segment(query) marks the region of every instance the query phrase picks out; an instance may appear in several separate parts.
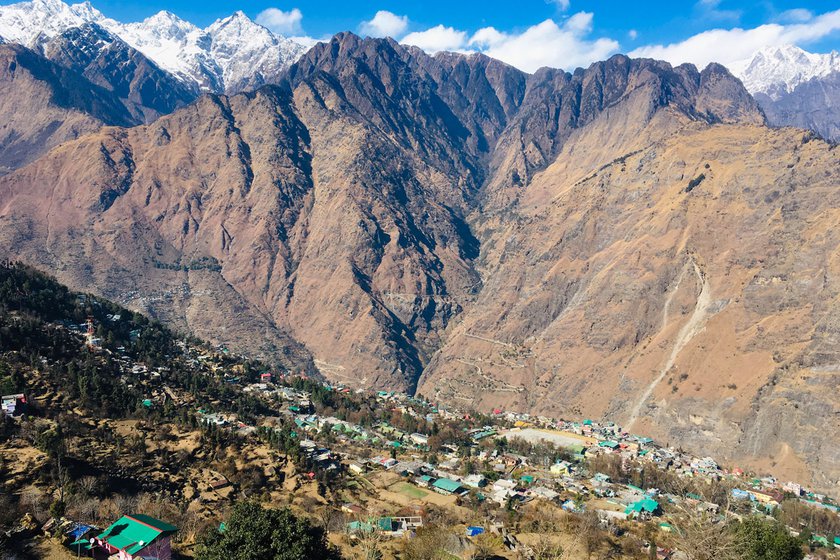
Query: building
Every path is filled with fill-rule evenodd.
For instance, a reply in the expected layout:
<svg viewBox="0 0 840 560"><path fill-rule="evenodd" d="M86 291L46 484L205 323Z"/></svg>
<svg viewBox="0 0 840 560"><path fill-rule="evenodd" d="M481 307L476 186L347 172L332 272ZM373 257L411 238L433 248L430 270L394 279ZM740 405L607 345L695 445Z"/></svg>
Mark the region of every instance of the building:
<svg viewBox="0 0 840 560"><path fill-rule="evenodd" d="M24 394L21 393L2 396L2 412L7 415L12 416L16 414L20 414L26 404L26 399Z"/></svg>
<svg viewBox="0 0 840 560"><path fill-rule="evenodd" d="M432 485L432 489L439 493L446 495L459 494L463 493L465 491L461 483L447 478L438 478Z"/></svg>
<svg viewBox="0 0 840 560"><path fill-rule="evenodd" d="M428 445L429 436L424 434L416 433L412 433L409 437L416 445L420 446L424 446Z"/></svg>
<svg viewBox="0 0 840 560"><path fill-rule="evenodd" d="M94 538L93 550L103 550L110 556L114 556L119 560L138 560L148 558L153 558L157 560L171 560L171 553L170 538L177 531L177 527L143 514L124 515Z"/></svg>
<svg viewBox="0 0 840 560"><path fill-rule="evenodd" d="M559 461L550 466L550 470L551 474L559 476L568 476L571 472L571 464L567 461Z"/></svg>
<svg viewBox="0 0 840 560"><path fill-rule="evenodd" d="M644 498L630 505L626 508L624 513L629 517L637 517L641 519L649 519L651 516L660 514L661 510L658 502L650 498Z"/></svg>
<svg viewBox="0 0 840 560"><path fill-rule="evenodd" d="M472 474L465 477L463 481L466 485L475 488L481 488L487 485L487 481L485 477L480 474Z"/></svg>

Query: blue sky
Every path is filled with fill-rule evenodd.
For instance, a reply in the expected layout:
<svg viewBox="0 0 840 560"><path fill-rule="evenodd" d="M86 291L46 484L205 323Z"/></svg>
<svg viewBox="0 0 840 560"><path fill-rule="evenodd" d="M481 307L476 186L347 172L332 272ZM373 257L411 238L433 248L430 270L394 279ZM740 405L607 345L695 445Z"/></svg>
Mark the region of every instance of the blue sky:
<svg viewBox="0 0 840 560"><path fill-rule="evenodd" d="M542 64L570 69L619 52L666 59L673 63L692 62L702 66L712 60L726 63L746 57L759 47L791 42L813 52L840 50L840 1L830 0L698 0L664 2L651 0L519 0L515 2L496 0L428 0L416 2L389 0L335 1L297 0L208 0L198 3L188 0L129 2L113 0L93 0L93 5L107 16L123 21L136 21L165 9L202 27L238 9L280 34L321 39L343 30L372 35L390 35L406 43L415 44L431 52L439 50L480 50L531 72Z"/></svg>

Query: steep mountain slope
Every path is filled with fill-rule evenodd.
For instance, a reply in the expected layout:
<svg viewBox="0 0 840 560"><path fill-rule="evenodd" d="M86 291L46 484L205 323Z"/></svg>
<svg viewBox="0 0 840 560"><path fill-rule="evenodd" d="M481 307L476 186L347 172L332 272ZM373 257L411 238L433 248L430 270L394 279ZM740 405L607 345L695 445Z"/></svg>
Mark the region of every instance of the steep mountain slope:
<svg viewBox="0 0 840 560"><path fill-rule="evenodd" d="M289 39L276 35L249 19L241 11L217 21L205 29L201 29L169 12L162 11L140 22L126 24L107 18L88 2L69 5L59 0L31 0L0 7L0 33L7 41L38 49L58 35L87 24L97 24L149 59L182 83L179 87L187 90L235 93L277 81L280 73L305 51L305 47Z"/></svg>
<svg viewBox="0 0 840 560"><path fill-rule="evenodd" d="M371 103L392 103L381 94L381 83L371 88L360 65L339 85L315 69L288 94L274 87L231 98L206 97L147 128L107 131L61 147L35 165L9 177L3 211L7 241L76 285L91 283L127 303L135 291L147 297L154 293L173 300L149 302L157 314L220 341L234 341L267 354L289 344L285 332L306 344L320 362L336 365L337 374L359 379L354 371L365 371L370 383L410 387L419 375L427 349L438 345L437 333L460 305L459 298L476 282L468 262L477 252L461 213L472 182L454 190L455 177L467 172L473 163L454 147L462 129L431 114L425 128L412 122L420 115L410 99L428 99L421 107L443 107L421 81L400 84L405 98L385 111L363 113ZM79 233L94 227L96 234L80 246ZM43 172L58 178L47 185L38 179ZM379 47L392 50L394 45L377 41ZM37 193L24 186L43 184ZM42 212L47 207L61 208L61 212ZM373 116L391 119L374 123Z"/></svg>
<svg viewBox="0 0 840 560"><path fill-rule="evenodd" d="M730 67L760 104L771 124L779 126L795 126L815 131L822 137L836 142L840 140L840 53L813 54L791 45L761 49L749 59L731 64Z"/></svg>
<svg viewBox="0 0 840 560"><path fill-rule="evenodd" d="M560 414L604 416L685 445L758 461L770 450L785 452L777 470L824 476L814 481L825 488L838 478L836 449L824 443L840 433L830 387L837 382L837 326L836 150L800 131L766 129L763 114L738 80L717 64L703 70L618 56L571 74L547 69L530 76L486 57L443 54L432 57L389 40L365 40L346 32L311 49L282 76L280 85L230 97L210 95L145 127L106 129L60 146L33 164L0 179L0 244L75 287L93 290L215 341L306 367L308 358L328 378L371 386L406 389L484 410L495 405ZM798 420L781 426L780 410Z"/></svg>
<svg viewBox="0 0 840 560"><path fill-rule="evenodd" d="M584 130L545 172L538 174L516 202L513 218L485 224L492 233L482 240L483 291L448 334L446 343L427 368L417 390L435 399L559 415L606 417L678 445L717 452L722 457L757 462L787 475L814 476L819 486L836 489L838 454L829 434L838 434L837 403L829 388L839 383L837 346L838 324L837 197L838 172L836 150L798 131L739 126L700 127L690 121L672 138L652 141L648 133L624 147L628 152L603 166L592 165L587 155L597 151L613 125L605 119Z"/></svg>
<svg viewBox="0 0 840 560"><path fill-rule="evenodd" d="M194 100L197 96L197 92L158 67L138 51L134 49L96 23L89 23L65 31L51 39L42 46L43 54L54 62L81 74L93 83L113 92L122 102L131 116L140 122L151 122L161 115L170 113Z"/></svg>
<svg viewBox="0 0 840 560"><path fill-rule="evenodd" d="M96 130L104 124L122 126L136 123L116 96L106 89L91 83L81 75L49 61L31 50L12 44L0 45L0 175L23 165L58 144Z"/></svg>

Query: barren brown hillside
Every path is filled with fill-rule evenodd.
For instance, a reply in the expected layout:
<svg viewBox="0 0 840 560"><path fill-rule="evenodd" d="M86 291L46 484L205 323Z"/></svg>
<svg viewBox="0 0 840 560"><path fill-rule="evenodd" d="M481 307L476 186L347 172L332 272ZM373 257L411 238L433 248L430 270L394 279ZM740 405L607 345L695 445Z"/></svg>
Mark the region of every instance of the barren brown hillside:
<svg viewBox="0 0 840 560"><path fill-rule="evenodd" d="M768 465L778 472L813 473L817 486L832 487L839 477L837 380L838 150L794 129L771 130L744 87L719 65L698 69L618 56L572 73L544 69L530 76L483 56L427 55L389 40L365 40L343 33L316 47L290 68L281 85L231 97L208 96L147 126L103 130L61 145L25 168L0 178L0 241L9 253L55 274L74 288L95 291L213 341L349 384L418 391L464 407L502 406L528 411L614 419L677 445Z"/></svg>
<svg viewBox="0 0 840 560"><path fill-rule="evenodd" d="M689 122L681 132L665 140L624 144L627 155L598 168L586 156L598 152L602 135L584 133L522 192L517 204L516 221L494 223L483 257L484 291L447 336L447 342L428 367L418 389L425 395L484 408L499 406L558 415L593 416L613 419L636 431L739 461L746 458L789 474L810 470L822 485L835 485L840 457L833 442L840 429L835 388L840 380L838 297L840 291L837 225L840 221L840 173L837 150L797 129L772 130L759 126L698 126Z"/></svg>

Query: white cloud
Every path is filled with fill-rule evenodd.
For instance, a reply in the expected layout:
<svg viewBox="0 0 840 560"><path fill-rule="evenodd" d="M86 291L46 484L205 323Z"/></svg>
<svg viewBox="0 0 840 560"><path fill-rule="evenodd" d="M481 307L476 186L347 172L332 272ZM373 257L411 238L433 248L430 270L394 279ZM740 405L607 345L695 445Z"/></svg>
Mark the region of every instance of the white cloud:
<svg viewBox="0 0 840 560"><path fill-rule="evenodd" d="M564 11L568 10L570 6L570 0L547 0L547 2L554 4L559 10Z"/></svg>
<svg viewBox="0 0 840 560"><path fill-rule="evenodd" d="M840 30L840 9L813 18L803 23L780 24L776 23L767 24L752 28L714 29L702 32L683 41L666 45L647 45L634 50L629 54L635 57L649 57L665 60L673 64L689 62L704 68L710 61L725 64L748 58L757 50L764 47L791 44L801 45L821 39Z"/></svg>
<svg viewBox="0 0 840 560"><path fill-rule="evenodd" d="M302 35L303 31L301 23L303 16L301 12L297 7L289 11L284 11L277 8L267 8L258 14L256 18L256 22L276 33L283 35Z"/></svg>
<svg viewBox="0 0 840 560"><path fill-rule="evenodd" d="M628 32L628 36L631 40L635 40L638 36L638 32L634 29L630 29Z"/></svg>
<svg viewBox="0 0 840 560"><path fill-rule="evenodd" d="M359 27L360 32L364 35L372 37L400 37L408 27L408 16L400 16L385 10L381 10L376 12L375 16L369 21L362 22Z"/></svg>
<svg viewBox="0 0 840 560"><path fill-rule="evenodd" d="M423 31L410 33L401 40L401 43L419 47L428 52L433 53L440 51L455 51L462 50L467 42L467 33L441 24Z"/></svg>
<svg viewBox="0 0 840 560"><path fill-rule="evenodd" d="M592 29L593 14L586 12L579 12L568 18L560 25L549 19L527 29L520 34L500 34L494 37L492 42L482 49L484 53L528 72L532 72L543 66L567 69L573 69L579 66L586 66L595 61L604 59L619 50L619 42L607 38L589 39ZM473 44L481 48L482 44L473 37Z"/></svg>
<svg viewBox="0 0 840 560"><path fill-rule="evenodd" d="M809 10L800 8L798 9L792 9L784 11L777 17L777 21L784 23L800 23L810 21L815 15Z"/></svg>
<svg viewBox="0 0 840 560"><path fill-rule="evenodd" d="M473 34L469 41L469 44L480 49L486 49L502 43L508 36L493 27L486 27L480 29Z"/></svg>
<svg viewBox="0 0 840 560"><path fill-rule="evenodd" d="M736 22L741 18L741 11L737 10L726 10L719 7L721 0L700 0L696 3L695 8L701 18L708 20L733 20Z"/></svg>
<svg viewBox="0 0 840 560"><path fill-rule="evenodd" d="M569 17L560 26L550 18L519 33L505 33L493 27L480 28L468 40L466 32L439 25L425 31L411 33L402 39L402 43L418 46L431 53L445 50L467 52L480 52L528 72L532 72L543 66L567 69L573 69L579 66L586 66L595 61L604 59L618 50L618 42L607 38L591 39L593 15L587 12L579 12Z"/></svg>

